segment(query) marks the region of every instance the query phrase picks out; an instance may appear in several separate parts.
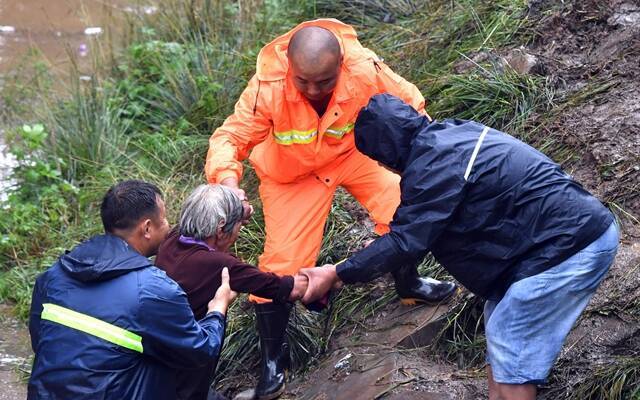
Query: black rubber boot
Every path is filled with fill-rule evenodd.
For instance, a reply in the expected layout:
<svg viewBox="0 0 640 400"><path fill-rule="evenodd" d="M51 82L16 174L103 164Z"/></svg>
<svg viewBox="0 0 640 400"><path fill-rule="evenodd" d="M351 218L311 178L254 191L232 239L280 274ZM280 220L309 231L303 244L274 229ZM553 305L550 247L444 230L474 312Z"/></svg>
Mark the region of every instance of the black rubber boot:
<svg viewBox="0 0 640 400"><path fill-rule="evenodd" d="M286 331L292 304L266 303L264 304L255 304L256 320L257 327L260 339L261 357L261 375L255 393L255 398L259 400L270 400L279 397L285 389L286 374L290 366L290 354Z"/></svg>
<svg viewBox="0 0 640 400"><path fill-rule="evenodd" d="M457 285L452 282L440 281L430 278L421 278L418 274L416 266L409 265L392 272L395 282L396 291L403 304L408 305L414 305L418 303L436 304L444 301L451 297L456 291Z"/></svg>

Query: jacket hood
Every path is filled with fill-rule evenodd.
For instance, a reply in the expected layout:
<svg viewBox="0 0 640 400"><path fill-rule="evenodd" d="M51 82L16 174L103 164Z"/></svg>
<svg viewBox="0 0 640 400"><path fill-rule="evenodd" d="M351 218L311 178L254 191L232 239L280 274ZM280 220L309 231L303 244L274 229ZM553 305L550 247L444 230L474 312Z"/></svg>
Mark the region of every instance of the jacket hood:
<svg viewBox="0 0 640 400"><path fill-rule="evenodd" d="M355 143L358 150L362 153L390 168L400 172L404 171L411 149L411 143L422 127L430 123L427 117L418 113L415 109L398 98L389 94L380 94L372 97L367 106L360 111L355 124Z"/></svg>
<svg viewBox="0 0 640 400"><path fill-rule="evenodd" d="M336 37L341 47L341 51L343 56L343 65L347 66L362 60L362 55L364 52L368 56L377 60L377 56L371 51L363 47L357 39L357 35L354 29L350 26L336 19L316 19L318 20L307 21L300 24L263 47L258 55L256 69L256 74L259 80L264 81L272 81L281 80L286 77L288 69L288 63L287 52L290 39L294 33L303 28L311 26L315 26L324 28L332 32Z"/></svg>
<svg viewBox="0 0 640 400"><path fill-rule="evenodd" d="M114 235L107 234L94 237L78 245L70 252L62 256L59 261L63 270L75 279L84 282L108 280L131 271L153 265L148 259L130 247L126 241Z"/></svg>

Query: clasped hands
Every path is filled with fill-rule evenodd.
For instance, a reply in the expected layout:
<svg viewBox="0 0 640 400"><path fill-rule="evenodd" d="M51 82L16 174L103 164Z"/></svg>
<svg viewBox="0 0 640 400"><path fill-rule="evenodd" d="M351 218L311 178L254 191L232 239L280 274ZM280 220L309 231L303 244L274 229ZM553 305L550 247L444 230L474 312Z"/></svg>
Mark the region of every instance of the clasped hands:
<svg viewBox="0 0 640 400"><path fill-rule="evenodd" d="M310 304L322 298L332 289L337 289L342 287L342 282L337 275L335 265L330 264L326 264L321 267L302 268L297 275L294 276L294 285L289 298L290 302L300 300L305 304Z"/></svg>
<svg viewBox="0 0 640 400"><path fill-rule="evenodd" d="M335 265L330 264L326 264L321 267L302 268L298 274L294 275L294 284L289 296L288 301L295 301L300 300L305 304L309 304L320 299L324 296L333 288L339 288L343 285L337 275ZM254 210L247 199L245 191L238 186L238 180L230 176L219 183L232 189L242 202L244 210L243 220L243 224L247 224Z"/></svg>

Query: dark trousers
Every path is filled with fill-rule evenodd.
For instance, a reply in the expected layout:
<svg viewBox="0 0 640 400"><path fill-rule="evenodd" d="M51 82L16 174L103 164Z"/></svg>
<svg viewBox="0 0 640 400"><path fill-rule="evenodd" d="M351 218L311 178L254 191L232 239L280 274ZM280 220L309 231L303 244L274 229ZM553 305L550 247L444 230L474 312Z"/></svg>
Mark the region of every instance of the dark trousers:
<svg viewBox="0 0 640 400"><path fill-rule="evenodd" d="M211 387L214 377L217 360L204 367L196 369L182 370L177 371L176 376L177 400L226 400L226 398L216 392Z"/></svg>

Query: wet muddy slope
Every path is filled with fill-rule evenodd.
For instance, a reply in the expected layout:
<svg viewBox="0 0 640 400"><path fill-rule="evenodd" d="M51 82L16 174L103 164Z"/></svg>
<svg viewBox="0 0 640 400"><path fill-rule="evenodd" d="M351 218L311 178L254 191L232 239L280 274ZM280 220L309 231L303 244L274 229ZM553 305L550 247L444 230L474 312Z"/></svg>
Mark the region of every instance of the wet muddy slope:
<svg viewBox="0 0 640 400"><path fill-rule="evenodd" d="M619 253L610 273L569 338L555 370L550 387L542 392L541 398L554 399L576 396L611 371L623 372L629 361L640 357L640 231L638 223L640 211L640 3L636 1L612 0L602 1L588 0L567 2L561 5L547 1L534 3L532 13L539 18L539 36L529 50L541 60L543 72L554 80L556 89L566 102L552 111L551 117L540 118L540 124L546 124L545 131L570 149L575 158L564 165L587 189L595 193L621 217L623 232Z"/></svg>
<svg viewBox="0 0 640 400"><path fill-rule="evenodd" d="M571 149L578 158L567 166L588 190L597 193L604 202L613 202L636 217L640 216L640 95L640 3L636 1L612 0L604 1L589 0L567 2L560 6L555 2L543 2L533 5L532 15L539 20L537 27L539 35L530 51L539 57L544 74L551 77L561 98L567 101L553 110L551 119L538 121L545 126L546 132Z"/></svg>

